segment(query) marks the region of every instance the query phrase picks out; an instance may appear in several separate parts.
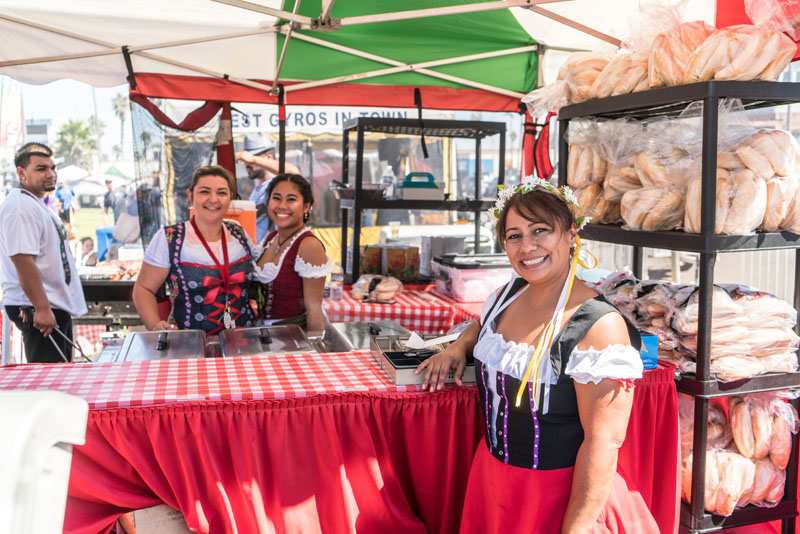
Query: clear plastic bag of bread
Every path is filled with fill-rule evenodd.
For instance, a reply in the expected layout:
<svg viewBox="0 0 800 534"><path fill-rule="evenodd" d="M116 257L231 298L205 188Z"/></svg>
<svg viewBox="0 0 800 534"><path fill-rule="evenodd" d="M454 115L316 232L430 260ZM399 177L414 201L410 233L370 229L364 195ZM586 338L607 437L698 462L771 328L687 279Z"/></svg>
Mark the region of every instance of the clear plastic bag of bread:
<svg viewBox="0 0 800 534"><path fill-rule="evenodd" d="M753 461L730 449L711 449L706 452L706 464L704 496L704 507L706 511L723 516L728 516L732 514L740 501L751 492L755 481L756 466ZM681 474L682 499L686 502L691 502L691 485L693 456L689 455L682 459Z"/></svg>
<svg viewBox="0 0 800 534"><path fill-rule="evenodd" d="M710 403L707 426L707 448L712 449L721 449L727 447L732 441L732 432L726 416L722 409ZM694 399L687 394L678 394L679 408L679 425L681 449L681 458L691 454L693 447L694 413Z"/></svg>
<svg viewBox="0 0 800 534"><path fill-rule="evenodd" d="M351 289L351 294L355 299L367 302L384 303L389 304L394 303L396 296L402 291L403 285L398 279L390 276L368 274L360 276Z"/></svg>
<svg viewBox="0 0 800 534"><path fill-rule="evenodd" d="M626 227L635 230L653 231L666 230L671 230L679 227L682 223L685 198L684 194L680 189L665 187L661 188L655 187L646 187L641 189L628 191L622 196L621 205L621 215Z"/></svg>
<svg viewBox="0 0 800 534"><path fill-rule="evenodd" d="M690 169L694 166L694 162L685 158L682 151L675 149L670 156L660 156L648 150L639 153L634 159L634 170L639 181L644 186L640 189L631 189L623 193L621 200L621 216L628 228L647 231L671 230L680 228L684 221L684 209L686 201L686 185L690 176Z"/></svg>
<svg viewBox="0 0 800 534"><path fill-rule="evenodd" d="M784 329L793 330L797 323L798 311L789 303L768 292L742 284L719 284L731 298L736 305L740 306L743 312L751 323L767 329Z"/></svg>
<svg viewBox="0 0 800 534"><path fill-rule="evenodd" d="M606 175L603 184L603 191L604 197L607 201L620 203L623 193L635 189L640 189L642 186L633 164L634 158L641 150L641 140L645 134L643 121L619 119L601 122L597 123L597 140L595 145L602 158L607 161Z"/></svg>
<svg viewBox="0 0 800 534"><path fill-rule="evenodd" d="M604 199L602 186L597 183L589 183L589 186L574 190L579 206L578 215L584 217L589 217L590 222L612 223L619 220L619 202L610 202Z"/></svg>
<svg viewBox="0 0 800 534"><path fill-rule="evenodd" d="M792 39L779 30L772 29L767 25L736 25L715 30L702 44L695 49L689 57L686 73L685 84L713 80L736 80L740 81L757 80L775 81L788 65L798 49Z"/></svg>
<svg viewBox="0 0 800 534"><path fill-rule="evenodd" d="M607 301L619 311L624 316L633 323L636 324L636 309L637 289L639 281L630 271L619 271L608 275L603 279L594 284L594 288L605 297Z"/></svg>
<svg viewBox="0 0 800 534"><path fill-rule="evenodd" d="M777 145L774 139L766 139L752 124L738 99L725 99L720 102L718 112L719 120L715 202L716 208L714 232L718 234L738 235L751 234L762 225L765 219L767 206L767 178L771 177L773 172L767 157L753 147L754 142L759 147ZM690 181L687 191L684 230L691 233L699 233L701 228L701 192L702 183L698 166L697 173ZM695 141L685 145L691 156L699 158L702 145L702 101L689 106L681 115L679 121ZM780 143L786 143L786 139L781 136ZM777 161L779 156L771 154Z"/></svg>
<svg viewBox="0 0 800 534"><path fill-rule="evenodd" d="M697 286L685 286L673 294L673 299L676 307L672 314L671 327L682 336L697 335L700 301L699 303L700 293ZM734 300L726 289L719 285L715 285L712 294L712 324L714 329L736 326L744 327L748 325L748 320L741 305Z"/></svg>
<svg viewBox="0 0 800 534"><path fill-rule="evenodd" d="M657 35L650 50L648 69L648 81L651 88L666 86L674 86L684 84L687 76L688 61L693 51L703 43L715 29L701 20L681 23L672 28Z"/></svg>
<svg viewBox="0 0 800 534"><path fill-rule="evenodd" d="M796 410L784 398L772 393L762 393L738 397L730 397L729 402L729 414L734 441L739 452L744 456L755 460L768 459L780 470L786 469L791 451L791 435L798 432L798 416Z"/></svg>
<svg viewBox="0 0 800 534"><path fill-rule="evenodd" d="M750 504L763 507L774 507L782 498L785 486L786 470L791 452L792 435L798 431L798 415L792 405L779 395L772 393L762 393L728 399L732 431L736 448L744 456L751 458L755 463L756 469L753 486L739 501L738 507Z"/></svg>
<svg viewBox="0 0 800 534"><path fill-rule="evenodd" d="M567 178L567 184L574 189L582 189L587 187L591 184L602 184L606 176L608 164L598 148L598 141L600 134L596 121L579 120L571 122L567 134L567 140L569 147Z"/></svg>
<svg viewBox="0 0 800 534"><path fill-rule="evenodd" d="M676 2L659 2L644 5L640 11L633 33L627 40L632 48L644 51L648 54L648 84L650 88L679 85L684 83L689 56L715 29L702 21L691 21L685 22L684 3Z"/></svg>
<svg viewBox="0 0 800 534"><path fill-rule="evenodd" d="M648 56L644 53L625 50L620 50L598 75L590 90L591 98L604 98L612 96L623 95L648 89Z"/></svg>
<svg viewBox="0 0 800 534"><path fill-rule="evenodd" d="M599 74L606 66L610 59L610 55L592 52L576 52L569 56L559 70L556 81L532 91L523 97L522 101L533 115L541 115L551 111L556 112L562 107L570 104L582 102L591 98L591 89Z"/></svg>

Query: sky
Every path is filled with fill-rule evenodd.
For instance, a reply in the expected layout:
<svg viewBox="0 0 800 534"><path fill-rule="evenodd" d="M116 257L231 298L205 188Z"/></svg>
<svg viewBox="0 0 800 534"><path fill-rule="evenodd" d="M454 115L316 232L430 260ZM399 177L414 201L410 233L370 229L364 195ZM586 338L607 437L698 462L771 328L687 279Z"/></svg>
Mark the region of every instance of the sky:
<svg viewBox="0 0 800 534"><path fill-rule="evenodd" d="M102 151L110 156L112 148L115 144L119 144L120 134L120 123L113 111L112 102L115 95L119 93L127 94L127 86L123 85L111 88L93 88L86 84L71 80L60 80L44 85L34 85L22 84L23 108L25 119L52 119L53 135L60 125L72 119L86 120L95 113L95 105L97 114L106 127L101 142ZM132 151L131 144L130 114L128 113L125 123L125 149L129 159Z"/></svg>

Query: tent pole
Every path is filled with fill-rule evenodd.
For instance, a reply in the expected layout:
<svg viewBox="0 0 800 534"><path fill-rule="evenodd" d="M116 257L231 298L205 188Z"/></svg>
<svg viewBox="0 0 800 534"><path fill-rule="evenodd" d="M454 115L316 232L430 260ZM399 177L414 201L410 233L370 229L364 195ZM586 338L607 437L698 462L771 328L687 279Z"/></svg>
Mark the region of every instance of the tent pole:
<svg viewBox="0 0 800 534"><path fill-rule="evenodd" d="M320 21L324 21L329 20L335 0L322 0L322 8L320 16Z"/></svg>
<svg viewBox="0 0 800 534"><path fill-rule="evenodd" d="M198 44L222 40L273 33L277 31L274 27L255 31L237 32L198 38L159 43L137 46L129 46L128 48L131 53L162 48L166 48ZM5 67L51 62L98 57L117 54L119 50L115 48L110 48L107 50L100 50L89 52L32 58L21 60L0 61L0 68Z"/></svg>
<svg viewBox="0 0 800 534"><path fill-rule="evenodd" d="M278 62L276 66L275 73L271 89L274 93L278 82L287 51L289 42L292 36L294 25L290 25L285 33L285 38L281 50ZM295 3L293 7L292 13L295 14L299 8L302 0L295 0Z"/></svg>
<svg viewBox="0 0 800 534"><path fill-rule="evenodd" d="M145 52L138 52L135 55L181 68L192 71L212 77L227 80L238 84L267 92L269 92L271 89L268 85L232 76L207 69L198 66L180 62L157 55Z"/></svg>
<svg viewBox="0 0 800 534"><path fill-rule="evenodd" d="M286 91L293 91L348 81L390 74L395 72L414 71L427 76L453 82L463 85L518 98L522 97L524 93L519 93L430 70L424 67L445 65L470 61L491 57L495 57L537 50L539 46L533 45L505 50L431 61L413 65L408 65L395 60L336 44L296 32L295 38L356 56L387 64L394 65L397 69L382 69L368 73L364 73L337 77L330 79L298 84L287 87Z"/></svg>
<svg viewBox="0 0 800 534"><path fill-rule="evenodd" d="M286 19L292 22L307 26L311 25L312 19L309 17L289 12L242 0L210 0L214 2L239 8L250 11L268 15L281 19Z"/></svg>
<svg viewBox="0 0 800 534"><path fill-rule="evenodd" d="M327 79L295 84L287 88L287 91L293 91L300 90L337 83L341 83L363 79L388 75L400 72L419 71L426 68L473 61L481 59L504 56L534 51L538 51L539 45L531 45L529 46L457 57L431 61L415 64L402 64L398 66L361 73L340 76Z"/></svg>
<svg viewBox="0 0 800 534"><path fill-rule="evenodd" d="M58 28L49 26L12 16L3 14L0 14L0 20L5 20L14 23L30 27L77 40L97 45L98 46L119 50L120 46L107 42L99 40Z"/></svg>
<svg viewBox="0 0 800 534"><path fill-rule="evenodd" d="M621 40L596 30L563 16L546 9L535 6L531 6L529 9L536 13L560 23L578 30L596 38L607 42L615 46L620 47L622 44Z"/></svg>
<svg viewBox="0 0 800 534"><path fill-rule="evenodd" d="M419 18L471 13L495 10L508 9L513 7L530 8L537 4L541 4L568 1L569 0L500 0L445 7L402 11L371 15L344 17L337 21L337 25L344 26L381 22L405 20Z"/></svg>
<svg viewBox="0 0 800 534"><path fill-rule="evenodd" d="M279 174L285 173L286 147L286 117L284 86L278 86L278 100L279 122Z"/></svg>

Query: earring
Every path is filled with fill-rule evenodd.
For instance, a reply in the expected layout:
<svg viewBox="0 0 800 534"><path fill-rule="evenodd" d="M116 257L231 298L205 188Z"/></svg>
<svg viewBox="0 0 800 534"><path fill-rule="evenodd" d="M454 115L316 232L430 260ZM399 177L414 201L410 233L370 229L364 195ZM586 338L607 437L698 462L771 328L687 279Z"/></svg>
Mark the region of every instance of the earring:
<svg viewBox="0 0 800 534"><path fill-rule="evenodd" d="M305 211L303 217L303 221L306 222L309 220L310 216L310 211Z"/></svg>

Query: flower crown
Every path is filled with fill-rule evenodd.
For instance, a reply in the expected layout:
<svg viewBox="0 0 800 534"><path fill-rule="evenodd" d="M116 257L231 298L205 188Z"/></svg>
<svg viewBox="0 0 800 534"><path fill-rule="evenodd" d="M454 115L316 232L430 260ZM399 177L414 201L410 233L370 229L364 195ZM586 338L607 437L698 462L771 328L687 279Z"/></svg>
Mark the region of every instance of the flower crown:
<svg viewBox="0 0 800 534"><path fill-rule="evenodd" d="M524 195L532 192L536 190L542 190L558 197L565 203L574 217L576 228L580 230L591 221L591 217L578 215L580 207L576 196L573 190L566 185L559 188L548 181L534 177L525 177L522 182L511 188L502 185L498 185L498 198L490 212L494 215L495 219L499 220L507 204L512 197L517 194Z"/></svg>

